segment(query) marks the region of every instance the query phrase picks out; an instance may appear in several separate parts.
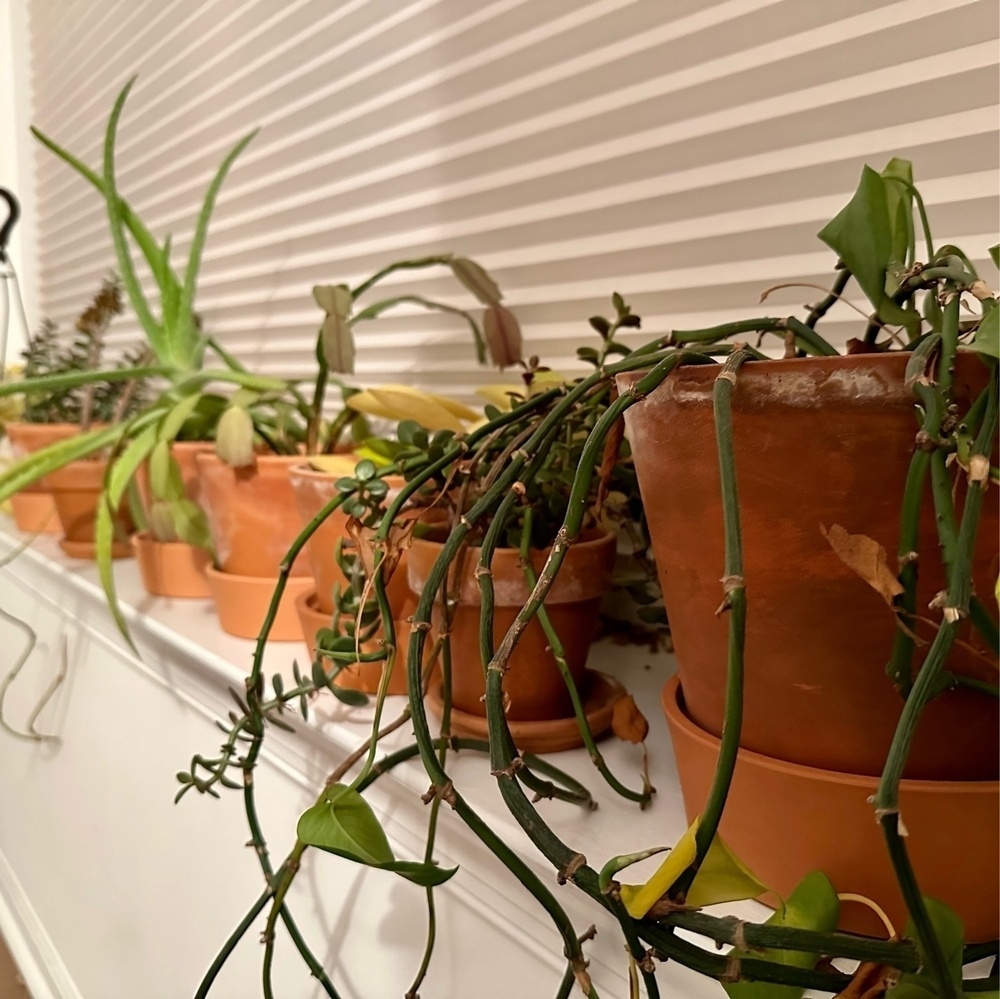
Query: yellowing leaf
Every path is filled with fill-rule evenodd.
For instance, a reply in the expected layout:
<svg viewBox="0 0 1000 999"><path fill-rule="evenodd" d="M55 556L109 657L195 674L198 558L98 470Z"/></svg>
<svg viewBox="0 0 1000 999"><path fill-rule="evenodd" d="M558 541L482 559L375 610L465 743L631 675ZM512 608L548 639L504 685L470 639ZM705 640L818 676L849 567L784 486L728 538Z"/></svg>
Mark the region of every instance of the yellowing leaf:
<svg viewBox="0 0 1000 999"><path fill-rule="evenodd" d="M495 406L502 411L509 411L512 407L511 393L518 395L523 395L525 387L512 384L507 385L493 384L476 389L476 394L483 398L489 403Z"/></svg>
<svg viewBox="0 0 1000 999"><path fill-rule="evenodd" d="M732 852L720 837L716 835L687 895L686 904L698 907L758 897L769 889L756 878ZM701 820L697 817L658 869L644 885L621 885L621 896L628 912L635 918L642 918L656 902L669 891L680 876L694 861L696 854L695 836Z"/></svg>
<svg viewBox="0 0 1000 999"><path fill-rule="evenodd" d="M892 605L893 598L903 592L903 588L900 584L895 573L889 568L886 550L876 540L861 534L850 534L844 527L834 524L828 531L821 525L820 529L835 553L843 562L881 595L888 605Z"/></svg>
<svg viewBox="0 0 1000 999"><path fill-rule="evenodd" d="M337 477L353 476L355 466L360 459L357 454L334 454L330 455L309 455L308 464L317 471L321 471Z"/></svg>
<svg viewBox="0 0 1000 999"><path fill-rule="evenodd" d="M463 420L436 397L402 385L387 385L365 390L349 397L346 404L355 411L396 421L413 420L429 431L447 430L458 431L463 429ZM470 410L473 419L479 415Z"/></svg>

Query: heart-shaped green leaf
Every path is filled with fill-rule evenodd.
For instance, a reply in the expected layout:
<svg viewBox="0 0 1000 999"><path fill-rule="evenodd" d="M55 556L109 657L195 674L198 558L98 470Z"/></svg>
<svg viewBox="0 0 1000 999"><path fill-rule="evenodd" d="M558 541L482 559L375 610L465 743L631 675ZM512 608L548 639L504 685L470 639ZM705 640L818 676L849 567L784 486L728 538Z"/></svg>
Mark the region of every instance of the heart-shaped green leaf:
<svg viewBox="0 0 1000 999"><path fill-rule="evenodd" d="M975 351L1000 359L1000 306L996 306L983 316L971 346Z"/></svg>
<svg viewBox="0 0 1000 999"><path fill-rule="evenodd" d="M792 892L782 908L778 910L766 921L767 925L799 928L822 932L832 932L836 927L839 915L839 902L836 892L828 878L821 872L816 871L805 876ZM785 986L762 982L739 981L723 985L731 999L800 999L804 991L801 987ZM813 968L820 955L801 951L767 949L754 951L752 956L784 965L806 968ZM736 951L736 956L749 956L746 952Z"/></svg>
<svg viewBox="0 0 1000 999"><path fill-rule="evenodd" d="M856 192L844 209L820 231L819 237L837 252L876 309L883 300L886 268L892 256L893 242L893 230L890 221L886 190L887 182L870 167L865 166Z"/></svg>
<svg viewBox="0 0 1000 999"><path fill-rule="evenodd" d="M453 876L457 868L445 869L435 865L396 860L383 829L370 806L358 792L343 784L336 784L327 789L322 800L304 812L298 822L297 837L306 844L373 868L392 872L425 887L442 884Z"/></svg>

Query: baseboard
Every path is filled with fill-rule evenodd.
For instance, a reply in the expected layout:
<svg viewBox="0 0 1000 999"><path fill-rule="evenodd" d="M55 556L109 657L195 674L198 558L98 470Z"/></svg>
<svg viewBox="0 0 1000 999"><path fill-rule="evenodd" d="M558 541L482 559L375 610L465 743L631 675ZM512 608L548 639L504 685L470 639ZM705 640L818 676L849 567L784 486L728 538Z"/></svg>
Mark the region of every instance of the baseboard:
<svg viewBox="0 0 1000 999"><path fill-rule="evenodd" d="M13 959L32 999L79 999L83 998L5 856L0 852L0 933L4 938Z"/></svg>

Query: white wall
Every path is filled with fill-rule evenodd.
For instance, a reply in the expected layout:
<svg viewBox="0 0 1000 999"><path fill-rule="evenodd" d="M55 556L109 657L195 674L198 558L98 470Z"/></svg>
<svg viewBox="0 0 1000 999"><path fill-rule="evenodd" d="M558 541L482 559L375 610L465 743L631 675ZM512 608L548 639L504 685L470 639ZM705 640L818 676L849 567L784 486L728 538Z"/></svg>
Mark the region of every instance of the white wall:
<svg viewBox="0 0 1000 999"><path fill-rule="evenodd" d="M39 320L37 309L36 209L31 142L29 131L31 98L26 0L0 0L0 185L14 192L21 204L21 218L14 230L8 251L17 275L28 323L32 326ZM11 310L8 334L7 361L14 360L25 343L26 333L19 311L15 305Z"/></svg>

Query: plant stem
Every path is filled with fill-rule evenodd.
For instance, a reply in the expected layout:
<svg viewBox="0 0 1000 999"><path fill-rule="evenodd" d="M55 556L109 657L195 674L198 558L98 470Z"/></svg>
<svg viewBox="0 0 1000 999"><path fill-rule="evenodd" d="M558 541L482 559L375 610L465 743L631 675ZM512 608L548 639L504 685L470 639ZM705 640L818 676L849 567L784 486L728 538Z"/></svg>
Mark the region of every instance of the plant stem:
<svg viewBox="0 0 1000 999"><path fill-rule="evenodd" d="M804 323L813 330L817 323L841 297L846 286L852 276L850 271L841 263L837 278L829 294L820 302L811 309Z"/></svg>

